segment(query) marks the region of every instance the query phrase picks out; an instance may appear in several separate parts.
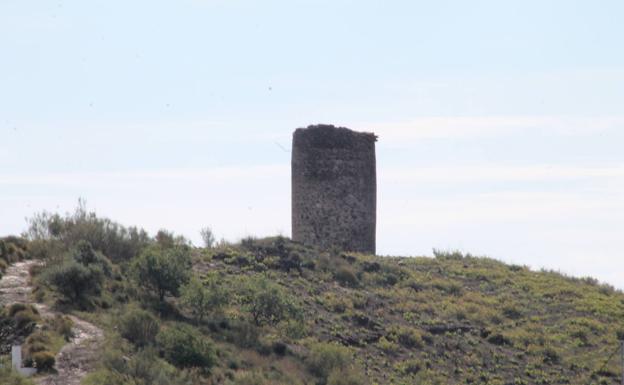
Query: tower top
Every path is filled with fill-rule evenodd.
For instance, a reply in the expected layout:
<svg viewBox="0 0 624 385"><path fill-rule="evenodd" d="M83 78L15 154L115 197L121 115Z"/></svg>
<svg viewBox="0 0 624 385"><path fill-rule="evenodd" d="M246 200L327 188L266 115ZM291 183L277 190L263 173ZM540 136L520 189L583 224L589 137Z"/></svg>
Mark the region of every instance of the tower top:
<svg viewBox="0 0 624 385"><path fill-rule="evenodd" d="M306 128L299 128L294 131L294 141L299 145L304 145L313 148L324 148L328 149L335 148L342 148L346 149L356 147L359 145L372 144L377 141L377 136L373 133L363 132L359 132L343 127L337 127L333 125L319 124L315 125L311 125Z"/></svg>

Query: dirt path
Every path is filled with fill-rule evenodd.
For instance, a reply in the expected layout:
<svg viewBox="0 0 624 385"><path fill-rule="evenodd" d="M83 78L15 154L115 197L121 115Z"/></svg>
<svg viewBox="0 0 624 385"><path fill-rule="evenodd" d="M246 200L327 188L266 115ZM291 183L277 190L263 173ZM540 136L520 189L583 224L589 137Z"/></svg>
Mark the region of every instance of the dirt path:
<svg viewBox="0 0 624 385"><path fill-rule="evenodd" d="M14 303L25 303L30 302L30 295L32 291L32 288L29 284L30 277L29 268L37 263L33 261L25 261L23 262L18 262L9 266L4 275L0 280L0 304L5 306Z"/></svg>
<svg viewBox="0 0 624 385"><path fill-rule="evenodd" d="M69 316L74 323L74 338L62 348L56 358L56 374L51 374L35 377L35 382L40 385L79 385L82 379L94 365L99 350L103 339L103 334L102 330L90 323L73 316ZM0 282L0 304L7 305L18 302L23 303L31 303L32 288L30 281L29 268L41 262L35 261L22 261L9 266ZM43 304L35 304L43 317L53 317L56 313Z"/></svg>

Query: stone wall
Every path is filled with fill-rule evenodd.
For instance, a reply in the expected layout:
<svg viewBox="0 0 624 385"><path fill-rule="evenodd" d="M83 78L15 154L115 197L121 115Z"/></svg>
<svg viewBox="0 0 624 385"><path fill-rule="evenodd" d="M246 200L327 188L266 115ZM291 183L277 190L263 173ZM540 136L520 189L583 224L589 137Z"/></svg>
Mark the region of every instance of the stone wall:
<svg viewBox="0 0 624 385"><path fill-rule="evenodd" d="M376 136L371 133L360 133L345 128L326 125L318 125L294 131L292 153L292 240L327 249L334 246L347 251L375 253L376 233L376 163L375 148Z"/></svg>

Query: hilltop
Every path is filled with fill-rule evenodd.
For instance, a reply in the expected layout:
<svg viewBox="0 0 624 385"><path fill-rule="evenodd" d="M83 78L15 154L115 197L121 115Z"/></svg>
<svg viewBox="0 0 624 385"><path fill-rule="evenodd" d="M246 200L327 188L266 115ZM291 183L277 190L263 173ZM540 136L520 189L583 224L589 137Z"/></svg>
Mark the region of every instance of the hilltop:
<svg viewBox="0 0 624 385"><path fill-rule="evenodd" d="M33 291L31 301L45 304L56 311L93 323L104 331L104 342L82 383L90 385L149 384L589 384L618 384L621 378L617 360L607 361L624 335L624 294L591 278L573 278L549 271L533 271L527 268L455 252L435 252L433 257L384 257L339 251L319 251L280 237L260 239L249 238L235 244L222 243L206 248L193 247L183 238L162 230L154 238L138 228L127 228L80 208L72 215L41 214L32 219L26 237L4 238L0 243L0 268L22 259L41 260L31 270ZM2 343L23 340L27 354L46 353L53 357L71 337L71 318L46 319L27 305L2 309ZM17 383L3 370L3 383Z"/></svg>

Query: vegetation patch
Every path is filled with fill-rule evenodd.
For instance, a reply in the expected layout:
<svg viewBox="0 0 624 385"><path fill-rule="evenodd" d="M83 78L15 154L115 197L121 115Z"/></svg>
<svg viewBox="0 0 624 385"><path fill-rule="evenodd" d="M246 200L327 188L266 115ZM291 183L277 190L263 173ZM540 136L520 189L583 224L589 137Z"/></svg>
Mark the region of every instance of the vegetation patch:
<svg viewBox="0 0 624 385"><path fill-rule="evenodd" d="M215 243L213 233L204 230L204 247L195 247L182 237L162 229L153 237L138 228L127 228L79 207L75 213L64 215L43 213L33 217L27 238L1 238L0 268L23 258L42 258L43 265L34 269L36 299L99 324L107 332L98 367L82 382L87 385L150 384L166 385L211 384L450 384L618 384L620 379L616 360L606 361L624 336L624 294L592 279L567 277L556 272L533 270L459 252L434 251L434 257L385 257L310 248L281 237L247 238L236 244ZM27 353L34 364L44 367L66 340L71 338L71 321L64 317L43 321L33 306L18 304L2 310L0 330L27 339ZM0 383L17 384L13 373L4 369Z"/></svg>

